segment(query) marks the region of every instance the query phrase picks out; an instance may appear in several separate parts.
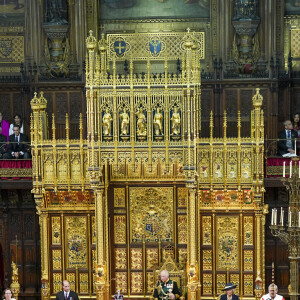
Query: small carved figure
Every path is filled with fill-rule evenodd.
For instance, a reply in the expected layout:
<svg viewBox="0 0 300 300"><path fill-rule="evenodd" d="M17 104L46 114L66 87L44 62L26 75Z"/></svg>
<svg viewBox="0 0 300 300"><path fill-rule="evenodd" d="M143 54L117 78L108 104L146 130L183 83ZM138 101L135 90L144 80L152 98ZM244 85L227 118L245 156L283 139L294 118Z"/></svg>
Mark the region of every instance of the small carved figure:
<svg viewBox="0 0 300 300"><path fill-rule="evenodd" d="M18 282L18 269L15 263L13 261L11 265L12 269L12 282Z"/></svg>
<svg viewBox="0 0 300 300"><path fill-rule="evenodd" d="M174 109L171 119L171 130L173 135L177 135L180 134L181 120L180 114L178 112L178 108L176 107L174 107Z"/></svg>
<svg viewBox="0 0 300 300"><path fill-rule="evenodd" d="M138 119L137 122L137 135L141 137L142 135L142 137L147 135L146 126L146 118L143 112L142 108L140 108L139 111L136 112L136 115Z"/></svg>
<svg viewBox="0 0 300 300"><path fill-rule="evenodd" d="M104 113L102 122L103 130L103 135L106 136L111 135L111 127L112 117L109 111L109 109L106 109L105 111L105 115Z"/></svg>
<svg viewBox="0 0 300 300"><path fill-rule="evenodd" d="M120 114L121 124L121 135L128 135L129 131L129 116L127 112L126 113L126 108L124 108L123 111L124 112Z"/></svg>
<svg viewBox="0 0 300 300"><path fill-rule="evenodd" d="M162 135L163 131L163 116L161 112L160 113L160 108L157 108L157 111L155 115L154 116L154 121L153 121L155 133L156 136Z"/></svg>

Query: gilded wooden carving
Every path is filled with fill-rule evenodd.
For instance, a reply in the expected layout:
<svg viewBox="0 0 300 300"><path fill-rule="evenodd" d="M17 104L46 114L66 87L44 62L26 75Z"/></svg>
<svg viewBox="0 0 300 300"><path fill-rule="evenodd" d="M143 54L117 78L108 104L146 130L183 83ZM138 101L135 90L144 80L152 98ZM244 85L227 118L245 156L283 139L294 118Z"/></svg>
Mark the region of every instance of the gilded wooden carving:
<svg viewBox="0 0 300 300"><path fill-rule="evenodd" d="M211 271L212 269L212 250L203 250L203 270L207 271Z"/></svg>
<svg viewBox="0 0 300 300"><path fill-rule="evenodd" d="M52 217L52 244L55 245L61 245L61 228L60 217Z"/></svg>
<svg viewBox="0 0 300 300"><path fill-rule="evenodd" d="M115 251L115 268L118 269L127 269L127 249L125 248L116 248Z"/></svg>
<svg viewBox="0 0 300 300"><path fill-rule="evenodd" d="M223 290L227 282L226 277L226 275L224 274L217 274L216 281L216 286L217 294L221 294L223 293L222 289Z"/></svg>
<svg viewBox="0 0 300 300"><path fill-rule="evenodd" d="M253 275L251 274L244 274L244 294L247 295L253 295L253 285L254 287L253 280Z"/></svg>
<svg viewBox="0 0 300 300"><path fill-rule="evenodd" d="M244 271L252 271L253 269L253 262L254 264L253 257L253 250L244 250Z"/></svg>
<svg viewBox="0 0 300 300"><path fill-rule="evenodd" d="M123 188L114 188L114 206L117 207L125 207L125 189Z"/></svg>
<svg viewBox="0 0 300 300"><path fill-rule="evenodd" d="M253 217L249 216L245 216L244 219L244 244L247 245L253 245Z"/></svg>
<svg viewBox="0 0 300 300"><path fill-rule="evenodd" d="M117 244L125 244L126 242L126 218L127 217L118 215L119 216L114 216L114 242Z"/></svg>
<svg viewBox="0 0 300 300"><path fill-rule="evenodd" d="M264 263L256 255L256 246L261 250L263 217L253 217L254 210L259 213L263 203L263 165L262 161L263 145L263 127L262 98L258 90L253 99L254 109L251 114L251 137L240 138L241 118L238 114L238 138L228 138L226 134L227 120L224 113L224 138L214 138L212 114L210 120L210 138L201 138L201 89L200 58L202 54L201 33L192 34L188 29L188 33L124 34L104 36L99 42L91 32L86 42L88 54L86 58L87 140L83 140L82 125L80 121L80 140L70 140L68 117L66 123L66 140L55 139L55 121L53 117L52 140L42 140L40 132L40 113L45 109L43 99L34 98L32 102L33 111L32 134L34 193L40 215L42 252L42 276L56 292L65 278L70 280L72 289L76 289L83 294L89 293L89 284L99 300L110 299L110 286L129 297L151 294L152 269L169 256L177 260L181 269L186 271L190 299L201 298L200 291L209 299L220 293L229 279L235 282L242 280L245 286L239 289L241 296L253 297L254 278L263 270ZM172 57L180 54L182 72L171 74ZM162 75L154 75L152 61L161 59ZM126 57L128 60L128 71L124 74L117 74ZM50 271L46 260L52 255L53 268L57 274ZM163 47L173 40L175 44L171 48ZM139 66L133 64L139 59L145 61ZM142 75L135 67L145 68ZM247 274L237 274L240 269L246 270ZM44 296L48 291L46 285L42 288ZM216 14L216 0L211 9ZM115 277L115 285L111 280L110 275ZM49 242L58 247L51 249ZM243 249L243 245L254 246ZM254 236L256 228L260 233ZM138 53L131 58L130 53ZM59 261L59 253L64 260ZM116 269L111 272L111 265Z"/></svg>
<svg viewBox="0 0 300 300"><path fill-rule="evenodd" d="M217 243L218 247L217 252L217 262L216 266L218 270L239 270L239 230L238 221L239 221L237 217L217 217Z"/></svg>
<svg viewBox="0 0 300 300"><path fill-rule="evenodd" d="M117 272L115 273L116 281L116 291L112 291L115 292L119 289L122 294L127 294L127 272Z"/></svg>
<svg viewBox="0 0 300 300"><path fill-rule="evenodd" d="M81 273L79 276L80 292L80 293L87 294L89 291L89 277L87 273Z"/></svg>
<svg viewBox="0 0 300 300"><path fill-rule="evenodd" d="M158 249L156 248L147 248L146 251L146 263L147 269L152 269L156 266L158 265Z"/></svg>
<svg viewBox="0 0 300 300"><path fill-rule="evenodd" d="M143 273L141 272L132 272L130 273L131 277L131 293L134 294L139 294L143 293Z"/></svg>
<svg viewBox="0 0 300 300"><path fill-rule="evenodd" d="M178 207L186 207L187 205L187 196L188 198L187 189L185 188L178 188L177 191L178 203Z"/></svg>
<svg viewBox="0 0 300 300"><path fill-rule="evenodd" d="M59 293L57 292L61 291L63 279L62 278L62 274L60 273L53 273L53 282L52 280L53 284L53 293Z"/></svg>
<svg viewBox="0 0 300 300"><path fill-rule="evenodd" d="M212 244L211 240L212 230L211 220L211 216L203 216L202 219L202 243L205 245L210 245Z"/></svg>
<svg viewBox="0 0 300 300"><path fill-rule="evenodd" d="M178 243L181 244L186 244L187 242L187 216L185 215L179 215L178 218Z"/></svg>
<svg viewBox="0 0 300 300"><path fill-rule="evenodd" d="M179 248L178 251L178 257L179 263L181 266L185 266L185 265L187 261L187 249L185 248Z"/></svg>
<svg viewBox="0 0 300 300"><path fill-rule="evenodd" d="M135 270L139 270L143 269L143 264L142 249L140 248L132 248L130 252L131 258L130 256L131 264L131 269Z"/></svg>
<svg viewBox="0 0 300 300"><path fill-rule="evenodd" d="M75 289L75 281L76 283L75 276L76 276L75 273L66 273L66 281L67 279L70 283L70 289L74 291Z"/></svg>
<svg viewBox="0 0 300 300"><path fill-rule="evenodd" d="M300 56L300 47L299 43L300 31L297 27L297 29L291 29L291 56L294 58L299 58Z"/></svg>
<svg viewBox="0 0 300 300"><path fill-rule="evenodd" d="M87 268L87 221L86 217L81 217L75 216L73 217L66 217L65 220L66 231L67 251L67 267L70 268L80 267L83 268Z"/></svg>
<svg viewBox="0 0 300 300"><path fill-rule="evenodd" d="M173 189L168 187L156 188L148 188L139 187L135 188L130 188L129 192L130 202L131 235L131 241L142 241L143 237L148 241L157 241L161 238L161 241L172 241L173 237Z"/></svg>
<svg viewBox="0 0 300 300"><path fill-rule="evenodd" d="M138 40L136 34L107 34L108 52L108 58L111 59L115 56L117 60L122 60L132 58L135 60L146 60L150 56L152 60L162 59L163 57L167 57L172 60L177 60L178 57L181 57L184 49L182 41L185 33L163 33L159 32L154 34L146 33L139 33ZM205 49L204 44L205 32L197 32L193 34L196 40L198 41L197 46L201 59L205 58ZM151 45L153 48L153 52L151 52ZM117 47L117 49L115 45L121 45Z"/></svg>
<svg viewBox="0 0 300 300"><path fill-rule="evenodd" d="M212 274L203 274L203 293L204 295L208 295L212 294L212 285L213 287L212 278Z"/></svg>
<svg viewBox="0 0 300 300"><path fill-rule="evenodd" d="M52 258L53 266L53 270L61 270L62 268L62 255L61 250L52 250Z"/></svg>
<svg viewBox="0 0 300 300"><path fill-rule="evenodd" d="M96 244L96 229L95 220L95 216L93 216L91 217L92 229L92 244Z"/></svg>
<svg viewBox="0 0 300 300"><path fill-rule="evenodd" d="M153 283L154 277L153 272L147 272L146 276L147 284L147 293L152 294L153 292Z"/></svg>
<svg viewBox="0 0 300 300"><path fill-rule="evenodd" d="M230 274L230 281L233 285L237 285L237 288L235 290L235 294L239 295L241 293L239 292L241 287L240 284L240 275L238 274Z"/></svg>

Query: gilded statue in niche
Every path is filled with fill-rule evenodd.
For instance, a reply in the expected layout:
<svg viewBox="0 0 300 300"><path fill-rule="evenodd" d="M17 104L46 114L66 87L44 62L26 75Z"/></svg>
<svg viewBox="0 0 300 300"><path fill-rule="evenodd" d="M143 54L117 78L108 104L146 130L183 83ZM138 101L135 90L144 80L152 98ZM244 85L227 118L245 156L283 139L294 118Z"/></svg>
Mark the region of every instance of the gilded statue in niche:
<svg viewBox="0 0 300 300"><path fill-rule="evenodd" d="M154 130L156 138L163 135L163 119L164 119L163 115L160 110L160 108L157 108L157 110L154 116L153 124L154 126Z"/></svg>
<svg viewBox="0 0 300 300"><path fill-rule="evenodd" d="M136 112L137 120L137 135L138 139L142 139L140 140L146 139L147 132L146 128L147 128L146 124L147 125L146 117L143 111L142 107Z"/></svg>
<svg viewBox="0 0 300 300"><path fill-rule="evenodd" d="M126 108L124 108L122 113L120 113L121 129L121 135L123 136L127 136L129 133L129 122L130 124L129 116L126 110Z"/></svg>
<svg viewBox="0 0 300 300"><path fill-rule="evenodd" d="M103 116L102 123L103 131L103 135L107 137L110 136L111 136L111 127L112 117L110 112L108 108L105 111L105 112Z"/></svg>
<svg viewBox="0 0 300 300"><path fill-rule="evenodd" d="M178 136L180 134L181 128L181 119L180 114L177 107L174 107L174 110L171 119L171 133L173 136L174 139L174 136Z"/></svg>
<svg viewBox="0 0 300 300"><path fill-rule="evenodd" d="M142 241L144 239L147 241L173 241L173 189L168 187L159 188L132 187L129 194L130 200L130 212L131 234L131 238L132 242Z"/></svg>

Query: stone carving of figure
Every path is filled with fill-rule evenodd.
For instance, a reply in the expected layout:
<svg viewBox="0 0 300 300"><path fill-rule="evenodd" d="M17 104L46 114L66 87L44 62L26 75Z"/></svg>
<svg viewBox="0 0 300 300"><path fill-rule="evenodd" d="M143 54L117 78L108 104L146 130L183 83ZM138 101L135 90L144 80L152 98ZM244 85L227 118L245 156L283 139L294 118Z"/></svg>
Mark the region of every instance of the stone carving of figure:
<svg viewBox="0 0 300 300"><path fill-rule="evenodd" d="M171 130L173 135L179 135L180 133L181 121L180 114L178 112L178 108L176 107L174 107L174 110L171 119Z"/></svg>
<svg viewBox="0 0 300 300"><path fill-rule="evenodd" d="M137 135L141 137L142 136L146 136L147 133L146 128L146 118L143 112L142 108L140 108L139 111L136 112L137 120Z"/></svg>
<svg viewBox="0 0 300 300"><path fill-rule="evenodd" d="M126 108L124 108L123 111L124 112L120 114L121 124L121 135L128 135L129 131L129 116L127 112L126 113Z"/></svg>
<svg viewBox="0 0 300 300"><path fill-rule="evenodd" d="M155 134L157 136L162 135L163 131L163 116L161 112L160 113L160 108L157 108L157 112L155 113L153 122L154 126Z"/></svg>
<svg viewBox="0 0 300 300"><path fill-rule="evenodd" d="M105 115L104 113L102 121L103 131L103 135L106 136L111 135L111 127L112 117L109 111L109 109L106 109L105 111Z"/></svg>
<svg viewBox="0 0 300 300"><path fill-rule="evenodd" d="M47 0L46 3L46 20L48 23L63 24L67 24L68 22L68 5L66 0Z"/></svg>

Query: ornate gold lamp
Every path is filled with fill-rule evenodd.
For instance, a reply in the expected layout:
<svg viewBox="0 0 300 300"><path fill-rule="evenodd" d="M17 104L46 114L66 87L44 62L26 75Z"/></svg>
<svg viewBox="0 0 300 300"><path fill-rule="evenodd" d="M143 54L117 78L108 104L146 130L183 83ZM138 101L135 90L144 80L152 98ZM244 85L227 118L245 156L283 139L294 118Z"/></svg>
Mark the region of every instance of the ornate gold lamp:
<svg viewBox="0 0 300 300"><path fill-rule="evenodd" d="M298 286L298 282L299 274L298 267L300 255L300 164L299 157L295 157L291 159L289 178L285 178L285 167L283 170L283 182L289 193L289 206L287 214L288 214L288 221L286 224L284 219L285 212L281 206L279 214L279 223L277 217L278 215L277 208L272 209L272 214L270 230L273 235L279 238L288 245L290 264L290 287L291 287L289 295L291 300L297 300L299 295Z"/></svg>

